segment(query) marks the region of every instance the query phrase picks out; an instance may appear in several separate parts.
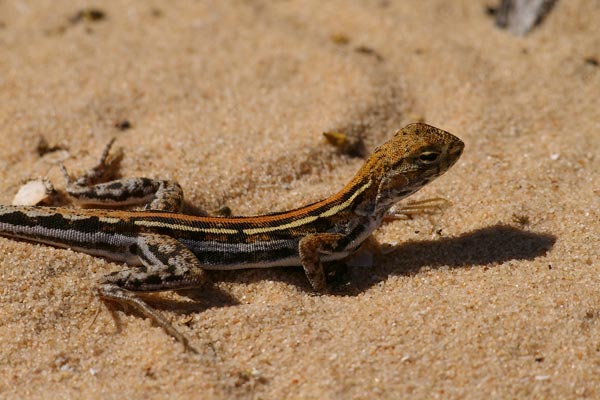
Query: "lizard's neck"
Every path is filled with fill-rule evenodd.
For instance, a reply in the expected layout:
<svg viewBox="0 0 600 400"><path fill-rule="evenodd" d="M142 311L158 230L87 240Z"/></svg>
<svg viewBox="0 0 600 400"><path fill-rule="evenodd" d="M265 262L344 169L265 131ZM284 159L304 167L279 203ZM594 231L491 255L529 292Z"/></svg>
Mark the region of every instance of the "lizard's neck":
<svg viewBox="0 0 600 400"><path fill-rule="evenodd" d="M411 181L405 174L396 174L391 177L387 176L383 168L377 168L377 165L366 163L347 186L344 190L357 190L358 187L362 192L354 199L352 208L355 214L376 219L381 219L394 204L416 192L426 184L429 180L424 178Z"/></svg>
<svg viewBox="0 0 600 400"><path fill-rule="evenodd" d="M360 216L372 218L377 218L382 216L390 208L392 204L382 203L379 195L384 174L381 170L374 168L375 166L366 162L363 166L343 190L360 190L361 192L354 200L351 208L354 213Z"/></svg>

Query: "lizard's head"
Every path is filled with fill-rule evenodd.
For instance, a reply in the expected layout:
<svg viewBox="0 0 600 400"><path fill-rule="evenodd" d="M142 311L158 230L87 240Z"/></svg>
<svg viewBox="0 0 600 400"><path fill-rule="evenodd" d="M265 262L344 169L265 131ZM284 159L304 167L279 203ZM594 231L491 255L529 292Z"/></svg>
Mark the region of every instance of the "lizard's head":
<svg viewBox="0 0 600 400"><path fill-rule="evenodd" d="M458 138L447 132L423 123L413 123L396 132L395 136L387 142L377 148L367 163L372 171L376 173L381 178L375 203L376 209L385 209L401 199L415 192L448 170L459 159L465 144Z"/></svg>

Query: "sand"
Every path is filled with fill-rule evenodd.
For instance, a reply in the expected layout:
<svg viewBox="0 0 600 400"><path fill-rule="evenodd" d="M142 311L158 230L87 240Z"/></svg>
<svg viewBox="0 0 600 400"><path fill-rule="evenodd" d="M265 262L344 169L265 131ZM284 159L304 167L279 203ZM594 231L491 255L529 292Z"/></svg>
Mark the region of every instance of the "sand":
<svg viewBox="0 0 600 400"><path fill-rule="evenodd" d="M349 267L333 284L333 295L315 296L300 268L210 273L212 286L183 295L166 293L150 299L199 349L199 355L188 354L159 328L137 314L113 306L115 319L94 295L94 281L120 265L71 251L0 238L0 398L322 398L600 398L600 244L600 6L594 1L560 1L542 25L523 39L496 28L485 10L490 1L259 1L97 2L104 15L79 14L90 2L44 0L32 2L0 1L0 203L8 204L24 180L45 175L62 191L65 184L53 162L62 157L73 175L92 165L111 136L123 152L121 175L177 179L185 189L188 212L213 213L224 205L241 215L283 210L323 198L339 190L360 166L362 159L341 154L323 140L323 131L339 131L362 135L368 152L410 121L422 120L458 135L467 145L458 165L413 198L443 197L453 203L443 214L386 224L374 236L382 246L371 268ZM46 153L37 150L40 137L59 150Z"/></svg>

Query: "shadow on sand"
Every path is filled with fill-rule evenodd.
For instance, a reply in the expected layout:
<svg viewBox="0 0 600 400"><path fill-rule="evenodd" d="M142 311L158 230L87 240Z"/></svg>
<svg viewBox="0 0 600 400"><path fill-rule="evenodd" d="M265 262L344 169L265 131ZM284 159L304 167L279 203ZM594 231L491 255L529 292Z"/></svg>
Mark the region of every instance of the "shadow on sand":
<svg viewBox="0 0 600 400"><path fill-rule="evenodd" d="M373 285L385 280L389 275L410 275L418 273L423 267L434 268L446 267L453 268L485 266L491 264L498 264L513 260L531 260L547 253L553 246L557 238L552 234L531 232L507 225L499 224L466 233L456 237L422 241L409 241L396 245L387 254L378 256L374 268L348 267L342 269L342 274L347 275L340 278L338 272L333 283L337 293L344 295L353 295L361 292Z"/></svg>
<svg viewBox="0 0 600 400"><path fill-rule="evenodd" d="M394 275L414 275L424 268L434 268L447 267L451 268L474 267L498 264L513 260L531 260L547 253L553 246L556 240L554 235L523 230L509 225L498 224L466 233L456 237L419 241L410 241L398 244L385 254L377 256L373 267L349 267L342 263L335 263L328 266L328 282L333 295L354 296ZM265 280L279 281L300 287L308 293L312 291L301 268L273 268L267 269L224 271L208 271L211 280L215 282L219 281L241 283L252 283ZM199 312L208 308L229 306L239 304L235 298L209 284L202 288L179 292L196 301L188 302L157 300L149 300L158 309L173 309L184 314L192 312Z"/></svg>

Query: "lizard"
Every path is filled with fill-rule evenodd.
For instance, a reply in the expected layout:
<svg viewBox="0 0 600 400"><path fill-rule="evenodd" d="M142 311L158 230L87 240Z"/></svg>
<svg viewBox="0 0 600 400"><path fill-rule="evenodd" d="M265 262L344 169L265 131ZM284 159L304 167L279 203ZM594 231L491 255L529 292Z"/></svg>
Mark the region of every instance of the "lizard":
<svg viewBox="0 0 600 400"><path fill-rule="evenodd" d="M183 190L177 182L144 178L126 178L106 182L109 152L114 139L105 147L97 164L76 180L71 179L63 164L59 164L66 181L66 192L84 206L116 206L146 204L143 210L127 210L34 206L0 205L0 236L26 240L74 250L126 264L122 269L103 275L95 288L101 299L131 306L153 321L187 348L193 350L188 341L165 317L145 302L137 293L200 288L206 281L205 270L227 270L289 266L301 266L315 292L326 292L326 278L323 263L344 259L353 254L381 223L393 204L417 191L445 172L458 160L464 149L464 143L453 134L423 123L413 123L397 131L392 138L375 149L348 184L330 197L293 210L256 216L215 217L182 214Z"/></svg>

